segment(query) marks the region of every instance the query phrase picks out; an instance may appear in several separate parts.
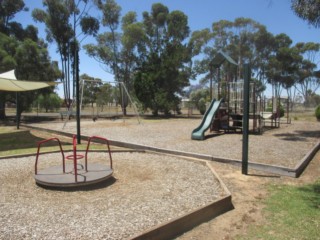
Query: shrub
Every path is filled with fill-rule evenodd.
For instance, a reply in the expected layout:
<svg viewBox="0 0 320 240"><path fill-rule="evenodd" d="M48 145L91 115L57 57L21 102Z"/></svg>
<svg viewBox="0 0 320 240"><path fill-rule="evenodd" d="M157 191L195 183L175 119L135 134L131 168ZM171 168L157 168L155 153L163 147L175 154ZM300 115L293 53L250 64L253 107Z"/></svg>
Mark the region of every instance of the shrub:
<svg viewBox="0 0 320 240"><path fill-rule="evenodd" d="M279 108L280 113L280 117L284 117L285 113L285 110L283 106L281 104Z"/></svg>
<svg viewBox="0 0 320 240"><path fill-rule="evenodd" d="M199 113L204 114L206 110L206 102L208 101L209 97L209 89L198 89L198 90L191 92L190 96L190 100L195 103L196 108L201 112Z"/></svg>
<svg viewBox="0 0 320 240"><path fill-rule="evenodd" d="M280 117L284 117L285 113L285 110L283 106L281 105L279 105L279 109ZM266 112L272 112L273 110L273 108L269 106L269 107L266 108Z"/></svg>
<svg viewBox="0 0 320 240"><path fill-rule="evenodd" d="M320 121L320 105L318 105L315 110L315 115L318 121Z"/></svg>
<svg viewBox="0 0 320 240"><path fill-rule="evenodd" d="M41 109L45 109L46 112L56 110L57 112L62 103L62 101L59 96L55 93L49 93L51 94L44 95L40 94L37 98L36 102L34 103L39 104L40 108Z"/></svg>
<svg viewBox="0 0 320 240"><path fill-rule="evenodd" d="M205 114L206 110L206 103L205 99L201 98L198 103L198 109L199 107L200 114L203 114L201 115Z"/></svg>

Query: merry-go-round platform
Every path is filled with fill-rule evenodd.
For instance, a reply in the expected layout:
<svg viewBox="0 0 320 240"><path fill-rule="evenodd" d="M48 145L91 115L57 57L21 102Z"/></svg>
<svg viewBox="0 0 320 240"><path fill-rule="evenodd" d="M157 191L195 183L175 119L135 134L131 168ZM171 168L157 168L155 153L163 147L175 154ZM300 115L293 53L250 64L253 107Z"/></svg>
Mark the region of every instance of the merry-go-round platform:
<svg viewBox="0 0 320 240"><path fill-rule="evenodd" d="M113 173L112 160L111 151L110 150L109 141L105 138L94 136L89 138L86 150L84 155L77 153L76 144L76 138L77 137L73 136L73 149L72 154L66 156L62 148L60 140L57 138L52 138L42 141L38 143L38 148L36 157L34 178L37 184L41 186L48 187L66 188L71 187L79 187L91 185L99 183L104 181L111 177ZM40 161L40 151L41 145L51 141L56 141L60 149L62 161L62 165L52 166L42 169L38 169L38 165ZM106 152L107 156L105 164L99 163L88 163L88 157L90 150L90 144L93 139L97 139L105 143L107 147ZM66 164L66 160L71 160L71 164ZM79 162L80 159L84 159L84 163Z"/></svg>

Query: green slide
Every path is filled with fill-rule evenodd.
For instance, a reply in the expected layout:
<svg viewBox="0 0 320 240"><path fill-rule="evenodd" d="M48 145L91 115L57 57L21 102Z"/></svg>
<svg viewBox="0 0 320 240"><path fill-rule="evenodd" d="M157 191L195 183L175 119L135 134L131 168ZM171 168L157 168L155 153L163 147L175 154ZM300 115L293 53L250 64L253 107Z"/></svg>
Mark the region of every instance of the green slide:
<svg viewBox="0 0 320 240"><path fill-rule="evenodd" d="M190 137L194 140L204 140L205 137L204 136L205 131L208 130L217 110L218 110L223 99L221 99L218 101L214 99L211 103L203 118L201 123L197 128L192 131L192 136Z"/></svg>

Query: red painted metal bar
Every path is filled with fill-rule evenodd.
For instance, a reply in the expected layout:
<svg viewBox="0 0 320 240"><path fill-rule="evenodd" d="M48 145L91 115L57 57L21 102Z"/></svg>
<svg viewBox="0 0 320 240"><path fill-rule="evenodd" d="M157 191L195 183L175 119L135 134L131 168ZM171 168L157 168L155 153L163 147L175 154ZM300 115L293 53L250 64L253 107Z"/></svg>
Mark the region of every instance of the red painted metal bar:
<svg viewBox="0 0 320 240"><path fill-rule="evenodd" d="M76 137L77 136L73 135L73 153L72 155L68 155L66 158L66 159L71 160L73 160L74 169L75 181L76 183L77 181L77 159L83 158L83 156L81 155L77 155L76 145L77 145Z"/></svg>
<svg viewBox="0 0 320 240"><path fill-rule="evenodd" d="M74 170L75 178L75 182L77 182L77 161L76 148L77 140L76 142L76 137L77 136L73 135L73 154Z"/></svg>
<svg viewBox="0 0 320 240"><path fill-rule="evenodd" d="M63 152L61 143L59 139L57 138L52 138L48 139L38 142L38 146L36 158L35 165L35 174L37 174L37 168L39 157L41 145L47 142L52 141L57 141L59 145L61 154L62 154L63 169L63 173L65 173L65 159L64 152Z"/></svg>
<svg viewBox="0 0 320 240"><path fill-rule="evenodd" d="M86 151L85 156L85 169L87 172L87 158L90 146L91 140L94 139L98 139L104 141L106 143L108 150L110 162L110 168L113 169L112 160L112 156L111 154L109 141L108 139L97 136L92 136L90 137L89 137Z"/></svg>

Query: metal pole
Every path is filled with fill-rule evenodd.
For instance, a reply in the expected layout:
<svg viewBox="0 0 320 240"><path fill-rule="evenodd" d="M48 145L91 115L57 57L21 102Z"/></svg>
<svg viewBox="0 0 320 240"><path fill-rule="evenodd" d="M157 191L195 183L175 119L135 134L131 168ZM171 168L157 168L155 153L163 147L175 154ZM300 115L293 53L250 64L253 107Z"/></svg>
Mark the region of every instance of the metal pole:
<svg viewBox="0 0 320 240"><path fill-rule="evenodd" d="M243 122L243 131L242 152L242 174L247 175L248 173L248 154L249 134L249 96L250 84L249 86L251 75L251 71L249 65L250 64L245 64L244 67L244 97Z"/></svg>
<svg viewBox="0 0 320 240"><path fill-rule="evenodd" d="M20 93L16 92L16 128L19 129L20 118L19 117L19 94Z"/></svg>
<svg viewBox="0 0 320 240"><path fill-rule="evenodd" d="M122 85L120 82L120 91L122 102L122 108L123 122L125 122L125 107L124 96L124 92L123 87L124 89L124 84L122 81Z"/></svg>
<svg viewBox="0 0 320 240"><path fill-rule="evenodd" d="M76 50L75 58L75 62L76 78L76 109L77 127L77 143L80 144L81 144L81 135L80 128L81 130L80 123L80 99L79 94L80 96L79 83L79 70L78 53L78 46L75 46Z"/></svg>
<svg viewBox="0 0 320 240"><path fill-rule="evenodd" d="M73 28L74 32L74 80L76 80L76 118L77 138L77 143L80 144L81 144L80 120L80 101L79 78L79 48L78 43L76 37L76 17L75 12L73 16L74 18L74 24Z"/></svg>

